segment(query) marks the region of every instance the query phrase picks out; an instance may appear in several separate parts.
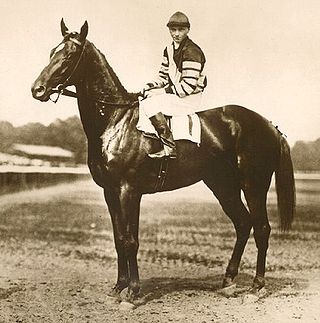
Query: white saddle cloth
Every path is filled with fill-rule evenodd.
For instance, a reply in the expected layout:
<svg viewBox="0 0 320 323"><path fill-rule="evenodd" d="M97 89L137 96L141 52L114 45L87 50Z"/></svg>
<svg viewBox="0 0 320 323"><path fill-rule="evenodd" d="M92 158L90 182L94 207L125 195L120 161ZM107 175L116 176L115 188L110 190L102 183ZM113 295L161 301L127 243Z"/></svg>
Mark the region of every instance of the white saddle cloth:
<svg viewBox="0 0 320 323"><path fill-rule="evenodd" d="M182 115L172 116L170 121L171 125L171 129L173 136L174 140L189 140L195 143L200 144L201 134L200 120L197 114L193 114L189 115ZM146 115L143 109L140 106L139 111L139 118L137 128L140 131L151 134L157 134L155 129Z"/></svg>

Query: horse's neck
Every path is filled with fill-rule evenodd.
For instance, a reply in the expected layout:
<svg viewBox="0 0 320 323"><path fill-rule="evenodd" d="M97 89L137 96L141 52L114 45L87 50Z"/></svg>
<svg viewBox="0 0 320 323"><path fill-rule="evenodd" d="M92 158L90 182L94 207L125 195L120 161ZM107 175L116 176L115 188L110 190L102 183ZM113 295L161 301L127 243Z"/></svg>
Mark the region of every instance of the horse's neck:
<svg viewBox="0 0 320 323"><path fill-rule="evenodd" d="M85 54L86 57L85 62L84 79L86 80L87 86L88 95L95 99L105 101L117 103L126 103L129 99L129 95L110 66L102 53L91 43L87 41L87 48Z"/></svg>
<svg viewBox="0 0 320 323"><path fill-rule="evenodd" d="M113 126L123 118L129 112L117 107L117 104L130 103L130 96L124 88L102 54L88 41L86 45L85 57L81 80L76 86L79 97L78 103L82 122L87 136L99 135L102 130ZM104 116L99 115L99 107L102 107L104 111ZM109 102L105 106L101 102ZM113 107L110 103L116 104Z"/></svg>

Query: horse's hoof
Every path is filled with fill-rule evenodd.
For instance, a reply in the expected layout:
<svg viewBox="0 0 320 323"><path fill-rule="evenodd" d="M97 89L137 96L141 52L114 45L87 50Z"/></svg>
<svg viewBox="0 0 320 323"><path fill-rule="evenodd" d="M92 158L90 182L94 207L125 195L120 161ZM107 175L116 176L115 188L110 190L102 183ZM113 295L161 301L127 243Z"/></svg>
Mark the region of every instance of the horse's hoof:
<svg viewBox="0 0 320 323"><path fill-rule="evenodd" d="M121 301L120 292L117 288L113 287L115 288L110 289L107 294L106 299L109 303L119 303Z"/></svg>
<svg viewBox="0 0 320 323"><path fill-rule="evenodd" d="M133 294L128 294L128 293L125 295L121 295L121 302L130 303L136 306L139 305L140 298L139 295Z"/></svg>
<svg viewBox="0 0 320 323"><path fill-rule="evenodd" d="M256 276L253 281L252 288L251 287L252 292L257 292L262 289L265 285L265 279L261 277L257 276Z"/></svg>
<svg viewBox="0 0 320 323"><path fill-rule="evenodd" d="M230 285L222 288L218 291L218 293L226 297L231 297L235 296L236 292L236 284L234 283Z"/></svg>
<svg viewBox="0 0 320 323"><path fill-rule="evenodd" d="M223 279L222 288L225 288L233 285L234 283L233 284L233 279L230 277L226 277Z"/></svg>
<svg viewBox="0 0 320 323"><path fill-rule="evenodd" d="M135 304L125 301L121 301L121 302L119 306L119 310L124 311L129 311L133 310L136 306Z"/></svg>
<svg viewBox="0 0 320 323"><path fill-rule="evenodd" d="M139 300L141 295L140 294L140 289L133 291L132 289L128 288L122 291L120 296L122 301L125 302L129 303L134 304L136 305Z"/></svg>

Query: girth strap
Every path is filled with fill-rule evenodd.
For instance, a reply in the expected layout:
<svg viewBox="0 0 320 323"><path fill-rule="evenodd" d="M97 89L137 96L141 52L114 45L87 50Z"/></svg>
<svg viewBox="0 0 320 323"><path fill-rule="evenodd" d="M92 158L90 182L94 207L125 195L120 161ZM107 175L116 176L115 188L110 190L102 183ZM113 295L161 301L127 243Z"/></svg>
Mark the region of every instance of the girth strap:
<svg viewBox="0 0 320 323"><path fill-rule="evenodd" d="M155 186L155 190L156 192L162 190L166 180L168 170L169 162L170 159L167 157L163 157L160 162L159 171L156 181Z"/></svg>

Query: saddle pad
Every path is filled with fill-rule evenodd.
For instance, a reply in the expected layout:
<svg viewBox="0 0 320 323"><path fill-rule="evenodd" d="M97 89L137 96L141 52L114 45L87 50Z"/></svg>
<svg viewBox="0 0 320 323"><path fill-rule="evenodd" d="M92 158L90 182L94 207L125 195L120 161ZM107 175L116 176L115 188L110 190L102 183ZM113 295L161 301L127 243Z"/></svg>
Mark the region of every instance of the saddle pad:
<svg viewBox="0 0 320 323"><path fill-rule="evenodd" d="M173 136L174 140L189 140L195 143L200 144L201 132L200 122L199 118L197 114L192 114L190 115L184 115L174 116L170 117L170 121L171 129ZM149 119L145 114L142 108L140 106L139 111L139 119L137 125L137 129L148 134L157 134L154 127Z"/></svg>

